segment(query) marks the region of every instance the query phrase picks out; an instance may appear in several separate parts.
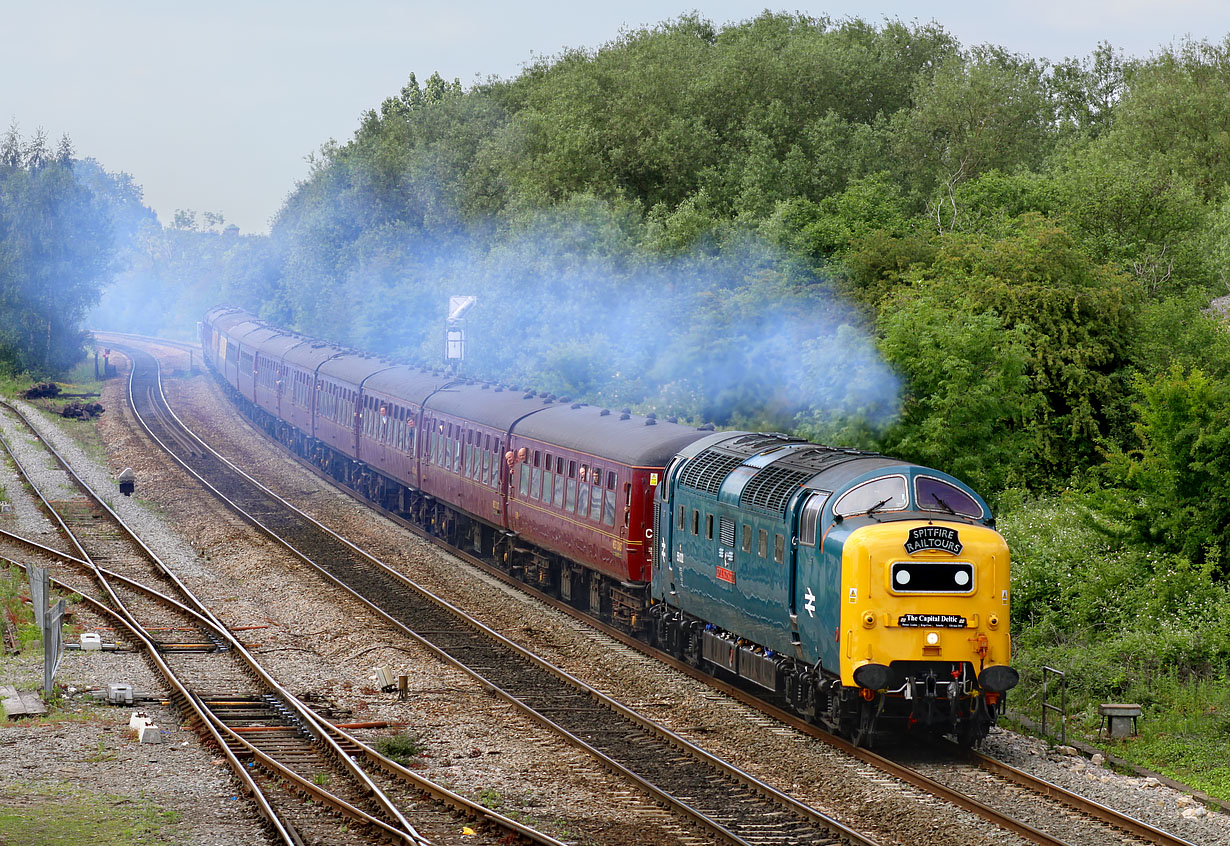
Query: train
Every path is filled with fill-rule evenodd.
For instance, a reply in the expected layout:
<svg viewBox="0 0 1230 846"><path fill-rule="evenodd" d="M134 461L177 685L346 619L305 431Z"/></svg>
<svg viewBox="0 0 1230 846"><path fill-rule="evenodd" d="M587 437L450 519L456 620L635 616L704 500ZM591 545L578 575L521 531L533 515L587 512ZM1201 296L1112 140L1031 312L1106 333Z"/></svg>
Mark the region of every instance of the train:
<svg viewBox="0 0 1230 846"><path fill-rule="evenodd" d="M732 678L803 717L865 745L886 734L950 734L966 744L978 744L994 724L1019 676L1011 664L1009 551L987 503L962 481L940 471L872 452L828 447L780 434L698 428L530 390L461 377L447 370L397 362L272 326L243 309L217 305L198 325L204 360L243 412L273 438L347 487L464 551L472 552L512 575L711 674Z"/></svg>

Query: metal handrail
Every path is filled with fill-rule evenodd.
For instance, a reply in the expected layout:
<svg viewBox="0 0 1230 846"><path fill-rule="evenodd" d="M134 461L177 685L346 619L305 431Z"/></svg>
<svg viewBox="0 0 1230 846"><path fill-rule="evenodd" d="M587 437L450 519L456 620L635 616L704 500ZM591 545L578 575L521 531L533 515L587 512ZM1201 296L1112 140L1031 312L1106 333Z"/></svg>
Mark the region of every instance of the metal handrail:
<svg viewBox="0 0 1230 846"><path fill-rule="evenodd" d="M1043 736L1047 736L1047 711L1054 711L1059 714L1060 730L1060 743L1066 746L1066 676L1064 672L1048 666L1042 666L1042 711L1041 728ZM1048 674L1059 676L1061 703L1059 707L1048 702Z"/></svg>

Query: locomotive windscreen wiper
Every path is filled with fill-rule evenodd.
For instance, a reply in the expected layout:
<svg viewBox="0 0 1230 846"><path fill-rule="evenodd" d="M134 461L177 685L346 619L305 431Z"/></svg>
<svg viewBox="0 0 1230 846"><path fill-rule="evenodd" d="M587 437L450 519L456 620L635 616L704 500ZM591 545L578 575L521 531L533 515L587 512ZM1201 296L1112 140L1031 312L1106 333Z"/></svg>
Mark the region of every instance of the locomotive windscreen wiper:
<svg viewBox="0 0 1230 846"><path fill-rule="evenodd" d="M956 517L957 512L942 499L937 495L932 494L932 498L945 510Z"/></svg>
<svg viewBox="0 0 1230 846"><path fill-rule="evenodd" d="M881 500L869 508L864 514L864 516L871 516L873 512L885 505L893 498L890 496Z"/></svg>

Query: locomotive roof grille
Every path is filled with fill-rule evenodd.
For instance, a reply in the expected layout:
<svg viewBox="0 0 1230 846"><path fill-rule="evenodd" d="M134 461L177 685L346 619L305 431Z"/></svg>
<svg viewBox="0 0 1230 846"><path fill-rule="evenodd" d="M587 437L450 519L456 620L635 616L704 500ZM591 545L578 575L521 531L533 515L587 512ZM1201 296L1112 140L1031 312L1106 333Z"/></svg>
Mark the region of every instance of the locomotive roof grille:
<svg viewBox="0 0 1230 846"><path fill-rule="evenodd" d="M700 453L685 464L680 477L680 484L716 496L722 484L730 472L742 464L745 456L732 454L708 448Z"/></svg>
<svg viewBox="0 0 1230 846"><path fill-rule="evenodd" d="M809 450L800 450L789 457L790 464L810 471L814 474L846 461L861 457L878 457L879 454L851 449L840 449L818 446Z"/></svg>
<svg viewBox="0 0 1230 846"><path fill-rule="evenodd" d="M815 475L815 471L790 469L785 467L771 466L761 470L746 483L740 495L740 508L754 508L784 516L786 504L797 487Z"/></svg>

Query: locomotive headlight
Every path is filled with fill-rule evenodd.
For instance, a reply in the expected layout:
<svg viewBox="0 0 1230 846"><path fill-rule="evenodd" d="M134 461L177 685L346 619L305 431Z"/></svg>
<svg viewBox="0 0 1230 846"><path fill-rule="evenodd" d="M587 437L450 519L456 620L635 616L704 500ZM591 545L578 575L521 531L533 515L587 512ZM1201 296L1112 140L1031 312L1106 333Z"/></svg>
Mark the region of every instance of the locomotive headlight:
<svg viewBox="0 0 1230 846"><path fill-rule="evenodd" d="M925 643L929 646L935 646L939 644L939 634L933 631L927 633L925 637Z"/></svg>

